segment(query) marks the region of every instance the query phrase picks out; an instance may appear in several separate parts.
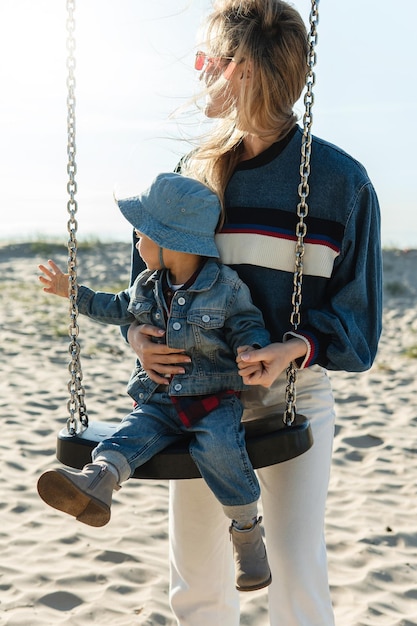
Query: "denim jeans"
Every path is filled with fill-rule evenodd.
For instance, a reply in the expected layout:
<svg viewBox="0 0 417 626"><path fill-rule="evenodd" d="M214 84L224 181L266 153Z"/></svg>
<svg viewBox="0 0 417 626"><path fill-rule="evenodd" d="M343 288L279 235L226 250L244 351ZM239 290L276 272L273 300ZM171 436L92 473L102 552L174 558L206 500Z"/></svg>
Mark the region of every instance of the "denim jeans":
<svg viewBox="0 0 417 626"><path fill-rule="evenodd" d="M93 460L100 456L117 467L121 480L125 480L141 465L167 446L190 434L194 435L190 445L190 453L207 484L221 504L227 506L240 506L252 503L258 500L260 495L259 483L248 456L245 445L244 430L241 424L242 405L239 399L234 395L225 396L217 408L188 428L183 425L171 400L167 393L154 393L151 402L139 406L123 419L119 427L110 438L105 439L93 451Z"/></svg>

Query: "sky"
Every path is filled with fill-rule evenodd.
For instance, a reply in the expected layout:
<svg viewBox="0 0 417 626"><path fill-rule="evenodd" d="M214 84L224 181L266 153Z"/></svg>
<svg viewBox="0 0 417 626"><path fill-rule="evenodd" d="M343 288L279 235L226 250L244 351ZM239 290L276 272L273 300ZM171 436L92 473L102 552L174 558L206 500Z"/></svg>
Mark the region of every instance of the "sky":
<svg viewBox="0 0 417 626"><path fill-rule="evenodd" d="M142 192L159 172L172 170L181 155L189 149L185 138L195 136L205 127L201 118L184 114L170 116L198 90L198 77L193 67L200 23L212 5L208 0L77 0L75 9L76 31L76 114L78 238L129 241L131 228L119 213L113 198ZM379 195L382 217L382 239L384 247L417 247L416 142L413 126L417 109L416 53L413 46L417 18L417 1L407 0L396 6L389 0L349 0L320 0L313 133L336 144L363 163ZM65 0L0 0L0 216L0 240L30 240L46 237L67 239L67 220L66 4ZM293 4L308 22L311 0L294 0ZM303 109L300 102L296 109L302 117Z"/></svg>

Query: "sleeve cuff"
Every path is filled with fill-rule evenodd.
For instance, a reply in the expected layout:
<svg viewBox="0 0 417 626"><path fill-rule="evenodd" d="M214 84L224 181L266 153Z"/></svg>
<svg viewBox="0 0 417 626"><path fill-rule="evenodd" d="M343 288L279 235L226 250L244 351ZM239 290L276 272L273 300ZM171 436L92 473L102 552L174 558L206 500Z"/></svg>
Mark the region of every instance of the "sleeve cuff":
<svg viewBox="0 0 417 626"><path fill-rule="evenodd" d="M88 307L90 302L93 297L95 292L89 288L83 285L79 285L78 288L77 301L77 305L81 313L85 313Z"/></svg>
<svg viewBox="0 0 417 626"><path fill-rule="evenodd" d="M318 353L318 343L316 338L311 333L305 332L288 331L284 334L283 341L286 342L292 338L296 338L300 339L304 341L307 347L307 351L304 357L296 360L294 364L297 369L304 369L308 367L314 363L317 357Z"/></svg>

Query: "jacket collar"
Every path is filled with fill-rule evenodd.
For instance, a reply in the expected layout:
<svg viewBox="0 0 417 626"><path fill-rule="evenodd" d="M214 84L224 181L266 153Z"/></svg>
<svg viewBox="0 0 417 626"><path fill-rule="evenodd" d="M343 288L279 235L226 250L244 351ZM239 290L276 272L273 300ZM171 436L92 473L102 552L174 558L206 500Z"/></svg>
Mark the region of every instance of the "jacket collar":
<svg viewBox="0 0 417 626"><path fill-rule="evenodd" d="M220 272L219 260L212 258L207 258L206 262L202 266L197 276L192 284L186 290L196 292L209 290L216 281ZM151 282L157 283L162 279L167 270L157 270L151 273L146 279L146 283Z"/></svg>

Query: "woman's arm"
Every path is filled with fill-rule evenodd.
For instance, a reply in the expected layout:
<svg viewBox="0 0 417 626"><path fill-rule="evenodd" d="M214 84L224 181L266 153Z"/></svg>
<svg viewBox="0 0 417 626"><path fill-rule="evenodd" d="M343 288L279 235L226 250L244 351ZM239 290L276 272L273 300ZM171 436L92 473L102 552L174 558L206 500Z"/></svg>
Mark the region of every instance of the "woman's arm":
<svg viewBox="0 0 417 626"><path fill-rule="evenodd" d="M181 364L191 362L190 357L186 355L179 350L170 348L164 343L159 342L164 340L165 331L149 324L139 324L135 322L129 326L127 333L127 340L136 354L143 368L151 379L158 384L166 384L166 379L175 374L184 374L185 371Z"/></svg>
<svg viewBox="0 0 417 626"><path fill-rule="evenodd" d="M380 236L380 218L378 201L371 183L366 183L358 192L345 231L341 253L337 259L327 290L327 298L321 307L307 309L304 315L305 319L296 332L290 330L284 338L297 337L303 339L309 344L310 349L301 367L316 363L330 370L339 370L359 372L370 368L375 357L382 326L382 262Z"/></svg>

